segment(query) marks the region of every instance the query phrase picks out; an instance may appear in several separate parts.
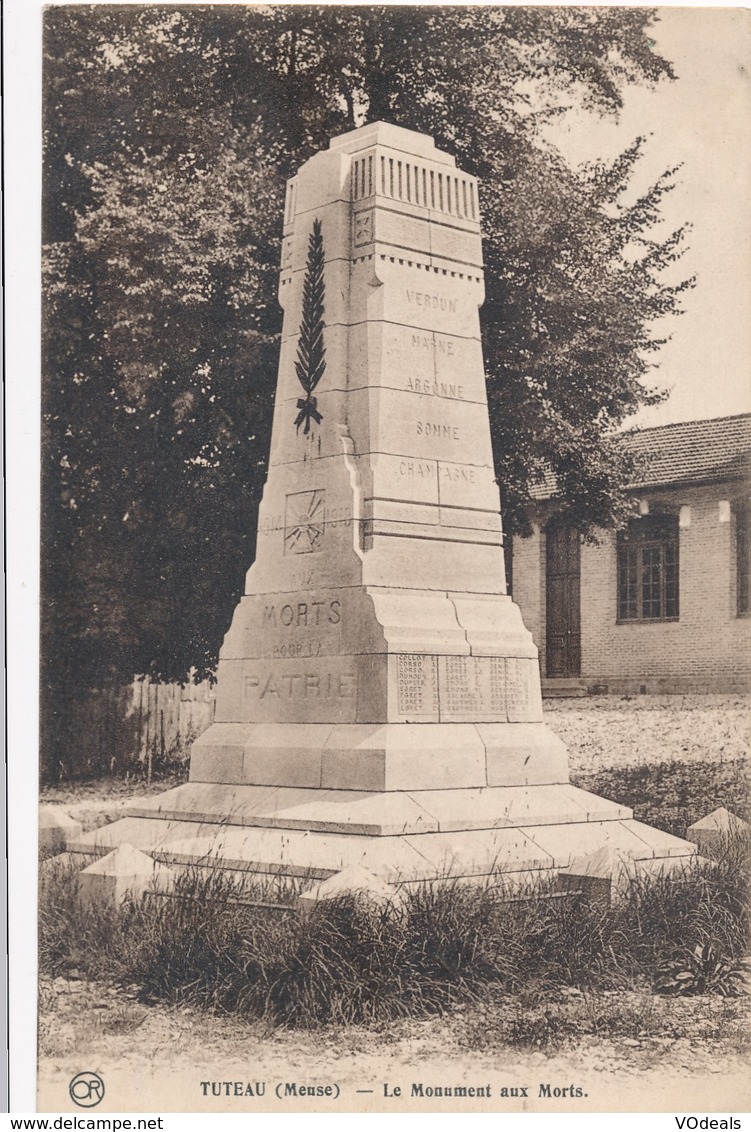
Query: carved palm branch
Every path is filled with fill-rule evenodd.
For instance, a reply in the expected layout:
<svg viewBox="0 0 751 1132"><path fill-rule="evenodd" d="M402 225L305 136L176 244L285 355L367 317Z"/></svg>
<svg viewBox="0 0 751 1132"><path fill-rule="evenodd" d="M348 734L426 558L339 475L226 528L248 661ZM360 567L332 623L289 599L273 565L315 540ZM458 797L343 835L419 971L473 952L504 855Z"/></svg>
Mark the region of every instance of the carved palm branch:
<svg viewBox="0 0 751 1132"><path fill-rule="evenodd" d="M298 415L295 422L297 431L304 423L304 434L309 433L312 419L319 423L323 416L317 411L316 399L313 394L325 371L326 366L323 333L325 324L323 319L325 291L324 276L324 247L320 220L315 219L310 237L306 269L303 285L303 296L300 332L295 370L306 396L297 401Z"/></svg>

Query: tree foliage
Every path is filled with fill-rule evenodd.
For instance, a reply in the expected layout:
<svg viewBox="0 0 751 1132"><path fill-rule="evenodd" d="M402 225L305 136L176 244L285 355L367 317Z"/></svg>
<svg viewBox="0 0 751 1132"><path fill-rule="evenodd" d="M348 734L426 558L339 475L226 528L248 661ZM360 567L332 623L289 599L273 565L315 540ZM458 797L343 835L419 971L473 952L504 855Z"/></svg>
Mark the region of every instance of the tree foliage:
<svg viewBox="0 0 751 1132"><path fill-rule="evenodd" d="M638 140L613 164L572 171L550 143L550 123L570 105L601 114L616 114L626 87L673 77L648 38L654 12L638 8L193 6L50 6L45 12L45 231L43 550L43 642L47 740L53 746L74 689L142 673L175 680L211 671L254 550L256 508L265 477L280 325L276 291L284 180L332 136L365 121L383 119L430 134L481 182L487 297L482 317L494 447L508 525L523 529L530 485L549 469L558 477L562 500L581 524L607 522L622 506L624 469L607 437L650 396L645 389L658 319L676 310L684 283L662 282L681 250L682 232L660 235L660 204L674 181L671 170L635 202L627 196L640 155Z"/></svg>

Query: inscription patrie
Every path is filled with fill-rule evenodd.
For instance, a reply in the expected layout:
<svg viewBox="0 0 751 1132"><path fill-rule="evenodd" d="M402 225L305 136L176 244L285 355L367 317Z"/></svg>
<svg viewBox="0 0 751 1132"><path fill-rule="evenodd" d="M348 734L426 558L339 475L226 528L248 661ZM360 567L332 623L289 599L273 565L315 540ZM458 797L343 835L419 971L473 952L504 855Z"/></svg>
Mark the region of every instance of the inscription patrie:
<svg viewBox="0 0 751 1132"><path fill-rule="evenodd" d="M355 695L356 677L355 673L345 673L327 672L322 674L305 672L271 672L264 674L248 673L244 679L244 693L246 698L257 694L261 701L268 697L276 696L280 699L337 699L350 698Z"/></svg>

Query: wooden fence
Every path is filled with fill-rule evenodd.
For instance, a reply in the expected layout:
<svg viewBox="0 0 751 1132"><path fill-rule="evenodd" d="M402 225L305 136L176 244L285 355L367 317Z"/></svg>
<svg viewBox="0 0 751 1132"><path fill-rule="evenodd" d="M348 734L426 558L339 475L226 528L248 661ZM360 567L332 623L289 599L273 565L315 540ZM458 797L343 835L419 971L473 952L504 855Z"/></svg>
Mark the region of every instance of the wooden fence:
<svg viewBox="0 0 751 1132"><path fill-rule="evenodd" d="M161 684L137 677L130 685L109 685L94 689L80 689L62 702L45 702L40 736L42 778L47 782L113 775L117 777L144 776L150 780L187 761L192 743L214 720L214 689L208 681L198 684Z"/></svg>
<svg viewBox="0 0 751 1132"><path fill-rule="evenodd" d="M133 757L143 764L149 779L153 769L188 757L190 745L211 723L214 717L214 688L209 681L186 685L154 683L148 678L136 679L128 688L129 698L126 713L134 725L134 742Z"/></svg>

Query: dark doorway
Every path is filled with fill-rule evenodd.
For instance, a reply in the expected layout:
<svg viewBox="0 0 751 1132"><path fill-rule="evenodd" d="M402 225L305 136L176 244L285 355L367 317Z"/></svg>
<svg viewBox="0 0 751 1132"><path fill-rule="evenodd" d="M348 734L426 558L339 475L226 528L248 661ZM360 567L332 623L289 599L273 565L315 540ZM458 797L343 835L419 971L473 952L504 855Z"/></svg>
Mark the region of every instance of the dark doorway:
<svg viewBox="0 0 751 1132"><path fill-rule="evenodd" d="M577 530L562 520L553 520L546 529L546 674L548 678L579 678L581 672L580 593L580 538Z"/></svg>

